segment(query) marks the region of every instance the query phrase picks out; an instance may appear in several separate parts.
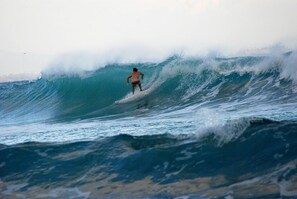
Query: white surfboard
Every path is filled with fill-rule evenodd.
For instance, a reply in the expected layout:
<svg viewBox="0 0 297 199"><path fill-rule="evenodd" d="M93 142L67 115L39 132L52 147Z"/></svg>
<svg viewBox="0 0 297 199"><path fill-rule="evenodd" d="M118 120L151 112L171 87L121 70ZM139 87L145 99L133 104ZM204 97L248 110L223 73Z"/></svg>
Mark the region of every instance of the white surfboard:
<svg viewBox="0 0 297 199"><path fill-rule="evenodd" d="M139 92L135 92L134 95L131 93L127 95L123 98L117 101L115 101L115 104L121 104L131 102L135 100L141 99L143 97L149 94L150 93L150 89L146 89L144 90Z"/></svg>

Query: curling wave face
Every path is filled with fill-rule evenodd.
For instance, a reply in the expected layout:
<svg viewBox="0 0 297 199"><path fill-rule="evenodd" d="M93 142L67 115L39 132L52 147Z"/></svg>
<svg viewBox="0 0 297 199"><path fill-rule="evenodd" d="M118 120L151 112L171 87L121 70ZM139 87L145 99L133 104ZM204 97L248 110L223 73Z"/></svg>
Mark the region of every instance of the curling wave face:
<svg viewBox="0 0 297 199"><path fill-rule="evenodd" d="M293 75L297 70L290 62L295 54L293 53L282 57L242 57L226 59L184 59L177 57L172 57L161 63L156 63L123 65L113 64L97 70L68 75L64 74L51 74L45 75L40 79L30 82L26 81L14 83L1 83L1 121L8 122L10 117L15 121L22 121L46 120L50 119L65 120L84 119L119 114L119 117L129 115L127 112L133 112L137 108L145 107L150 110L167 111L183 109L186 107L202 105L206 107L214 105L231 104L236 107L245 106L249 108L261 104L287 104L294 103L297 95L296 82L297 78ZM129 100L123 100L130 97L130 87L126 86L125 79L131 72L133 65L137 67L147 75L143 83L146 94L137 96ZM119 101L124 103L114 103Z"/></svg>

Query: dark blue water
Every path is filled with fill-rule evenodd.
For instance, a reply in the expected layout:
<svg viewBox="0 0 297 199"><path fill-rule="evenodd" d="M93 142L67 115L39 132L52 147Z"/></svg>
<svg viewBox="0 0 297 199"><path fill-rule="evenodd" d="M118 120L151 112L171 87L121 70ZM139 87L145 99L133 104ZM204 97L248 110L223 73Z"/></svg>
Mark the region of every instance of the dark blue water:
<svg viewBox="0 0 297 199"><path fill-rule="evenodd" d="M44 73L40 79L31 81L0 83L0 198L7 198L297 198L297 70L296 53L288 53L280 56L264 57L240 57L224 59L216 58L211 59L171 57L160 63L111 64L93 71L83 71L70 74ZM125 85L126 78L131 72L134 66L146 75L143 83L144 91L131 96L131 85Z"/></svg>

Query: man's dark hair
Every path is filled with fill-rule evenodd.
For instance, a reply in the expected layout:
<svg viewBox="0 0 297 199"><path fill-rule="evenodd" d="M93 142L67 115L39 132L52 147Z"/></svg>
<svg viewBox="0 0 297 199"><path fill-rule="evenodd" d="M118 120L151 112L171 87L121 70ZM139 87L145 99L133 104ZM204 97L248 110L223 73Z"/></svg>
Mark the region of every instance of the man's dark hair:
<svg viewBox="0 0 297 199"><path fill-rule="evenodd" d="M133 71L136 72L139 70L137 68L133 68Z"/></svg>

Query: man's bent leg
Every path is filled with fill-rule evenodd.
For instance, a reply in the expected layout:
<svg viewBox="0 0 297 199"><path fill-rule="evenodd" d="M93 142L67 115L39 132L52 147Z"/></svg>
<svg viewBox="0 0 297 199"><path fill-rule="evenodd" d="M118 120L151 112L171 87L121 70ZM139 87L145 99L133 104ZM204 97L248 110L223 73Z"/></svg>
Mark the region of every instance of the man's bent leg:
<svg viewBox="0 0 297 199"><path fill-rule="evenodd" d="M136 85L132 84L132 94L134 94L135 86Z"/></svg>

